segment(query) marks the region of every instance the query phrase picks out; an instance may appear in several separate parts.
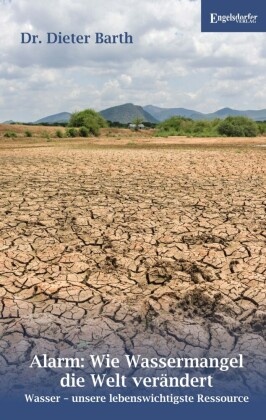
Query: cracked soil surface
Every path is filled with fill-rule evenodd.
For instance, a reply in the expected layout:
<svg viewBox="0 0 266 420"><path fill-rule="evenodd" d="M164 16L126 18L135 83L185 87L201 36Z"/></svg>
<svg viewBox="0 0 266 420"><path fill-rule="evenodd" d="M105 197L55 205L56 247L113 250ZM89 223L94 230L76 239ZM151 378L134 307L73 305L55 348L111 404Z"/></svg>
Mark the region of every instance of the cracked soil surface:
<svg viewBox="0 0 266 420"><path fill-rule="evenodd" d="M24 384L48 380L49 372L43 370L34 376L28 368L29 362L35 354L45 353L56 356L73 355L86 358L86 354L109 353L118 356L127 352L149 356L217 356L228 357L243 352L247 369L244 373L232 371L227 373L242 392L260 392L265 386L265 346L266 212L266 155L264 149L250 148L241 150L212 148L131 150L132 149L39 147L0 151L0 285L0 373L5 377L4 388L8 390L18 387L19 375L23 375ZM214 376L219 384L219 372L214 372Z"/></svg>

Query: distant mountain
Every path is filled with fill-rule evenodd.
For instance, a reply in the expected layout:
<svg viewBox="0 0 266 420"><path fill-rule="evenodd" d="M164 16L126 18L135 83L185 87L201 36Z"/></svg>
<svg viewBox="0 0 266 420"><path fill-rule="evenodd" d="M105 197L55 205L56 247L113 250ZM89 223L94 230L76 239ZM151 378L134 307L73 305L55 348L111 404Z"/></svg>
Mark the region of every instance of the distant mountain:
<svg viewBox="0 0 266 420"><path fill-rule="evenodd" d="M151 105L148 105L143 107L144 110L150 114L159 121L163 121L173 116L180 116L188 118L196 119L200 119L204 114L201 113L193 110L182 108L162 108Z"/></svg>
<svg viewBox="0 0 266 420"><path fill-rule="evenodd" d="M125 104L109 108L101 111L100 113L106 120L114 122L119 122L124 124L131 123L134 119L139 118L144 122L156 123L159 121L140 106L135 105L131 103L127 103Z"/></svg>
<svg viewBox="0 0 266 420"><path fill-rule="evenodd" d="M143 107L135 105L131 103L127 103L122 105L112 107L103 110L99 112L105 119L114 122L118 122L126 124L131 123L134 119L139 118L144 122L157 123L165 120L173 116L180 116L197 120L205 119L210 120L217 119L215 118L223 119L229 116L245 116L256 121L266 121L266 109L256 110L237 110L226 107L218 110L212 113L202 113L194 110L183 108L165 108L149 105ZM45 123L50 124L61 123L65 123L69 121L71 113L67 112L63 112L42 118L32 124L38 124ZM2 124L11 124L16 122L13 120L2 122Z"/></svg>
<svg viewBox="0 0 266 420"><path fill-rule="evenodd" d="M211 120L217 118L223 119L229 116L245 116L256 121L266 121L266 109L258 110L244 110L242 111L229 108L223 108L213 113L207 114L203 114L206 119L210 119Z"/></svg>
<svg viewBox="0 0 266 420"><path fill-rule="evenodd" d="M43 118L36 121L35 124L48 123L48 124L59 123L64 123L69 121L71 114L67 112L63 112L61 113L60 113L48 116Z"/></svg>
<svg viewBox="0 0 266 420"><path fill-rule="evenodd" d="M194 120L205 119L212 120L218 118L223 119L229 116L245 116L252 119L256 121L266 121L266 109L258 110L246 110L242 111L233 109L227 107L216 111L217 112L205 114L200 112L184 108L162 108L151 105L142 107L159 121L163 121L173 116L180 116L193 119Z"/></svg>
<svg viewBox="0 0 266 420"><path fill-rule="evenodd" d="M226 118L228 116L240 116L244 111L235 110L227 107L220 109L213 113L207 114L205 115L209 116L213 116L221 118Z"/></svg>

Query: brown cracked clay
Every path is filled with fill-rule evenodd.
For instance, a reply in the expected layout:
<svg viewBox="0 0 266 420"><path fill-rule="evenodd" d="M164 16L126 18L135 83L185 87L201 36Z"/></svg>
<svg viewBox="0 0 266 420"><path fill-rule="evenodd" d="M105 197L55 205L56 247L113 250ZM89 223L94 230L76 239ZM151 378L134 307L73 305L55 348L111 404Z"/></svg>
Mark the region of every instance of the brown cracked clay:
<svg viewBox="0 0 266 420"><path fill-rule="evenodd" d="M238 153L235 149L141 150L53 148L2 150L0 154L1 210L0 227L0 314L0 373L6 377L5 387L14 390L20 371L30 383L47 380L48 372L39 372L35 379L28 371L29 362L35 354L45 353L56 356L70 354L82 357L94 353L109 353L122 356L125 352L155 356L210 356L229 357L240 352L244 355L245 363L253 372L252 379L242 374L237 378L239 391L246 392L251 388L260 391L265 385L265 331L266 227L265 154L262 150L254 149Z"/></svg>

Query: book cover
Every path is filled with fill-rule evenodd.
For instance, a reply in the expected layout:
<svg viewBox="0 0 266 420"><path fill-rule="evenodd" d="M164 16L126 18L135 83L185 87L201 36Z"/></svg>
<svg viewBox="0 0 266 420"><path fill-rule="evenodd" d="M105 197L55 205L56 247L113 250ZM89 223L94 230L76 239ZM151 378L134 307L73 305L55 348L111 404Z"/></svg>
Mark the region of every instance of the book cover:
<svg viewBox="0 0 266 420"><path fill-rule="evenodd" d="M0 286L0 419L76 417L119 418L141 416L183 418L247 418L258 414L265 399L265 299L266 262L265 187L266 106L265 97L265 47L266 11L260 1L182 0L108 0L46 0L1 0L0 5L0 93Z"/></svg>

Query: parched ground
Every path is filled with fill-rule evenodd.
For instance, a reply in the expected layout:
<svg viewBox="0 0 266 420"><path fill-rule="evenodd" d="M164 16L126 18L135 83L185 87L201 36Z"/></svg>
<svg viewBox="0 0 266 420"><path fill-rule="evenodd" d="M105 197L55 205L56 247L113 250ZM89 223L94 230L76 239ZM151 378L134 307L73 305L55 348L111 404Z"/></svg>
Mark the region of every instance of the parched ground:
<svg viewBox="0 0 266 420"><path fill-rule="evenodd" d="M122 355L126 352L150 356L213 356L228 357L240 353L244 354L246 371L228 371L227 378L232 379L232 390L262 392L265 386L265 355L266 205L265 179L266 175L266 148L241 142L243 147L221 146L209 139L205 147L169 147L101 147L80 147L73 143L63 147L57 144L21 148L17 143L13 150L6 140L0 154L0 298L0 373L4 375L6 389L15 388L20 374L30 382L35 380L28 366L34 354L64 355L73 354L82 357L95 353ZM45 382L50 372L40 372L37 380ZM219 372L214 372L215 380L219 382Z"/></svg>

